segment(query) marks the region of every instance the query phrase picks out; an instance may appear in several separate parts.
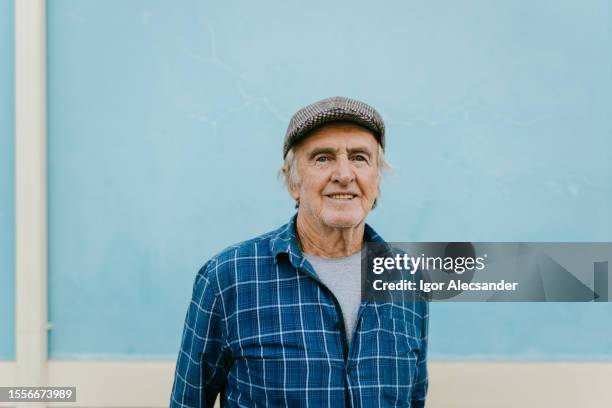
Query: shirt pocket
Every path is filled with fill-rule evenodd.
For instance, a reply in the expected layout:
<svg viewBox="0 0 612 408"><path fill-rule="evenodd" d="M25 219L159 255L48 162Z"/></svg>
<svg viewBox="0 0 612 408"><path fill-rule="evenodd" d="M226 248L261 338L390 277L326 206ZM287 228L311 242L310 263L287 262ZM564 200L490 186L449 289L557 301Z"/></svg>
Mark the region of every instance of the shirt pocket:
<svg viewBox="0 0 612 408"><path fill-rule="evenodd" d="M388 313L381 313L381 327L392 334L400 347L399 354L412 354L417 357L420 347L420 338L421 334L420 327L420 319L409 310L405 310L398 307L392 307Z"/></svg>

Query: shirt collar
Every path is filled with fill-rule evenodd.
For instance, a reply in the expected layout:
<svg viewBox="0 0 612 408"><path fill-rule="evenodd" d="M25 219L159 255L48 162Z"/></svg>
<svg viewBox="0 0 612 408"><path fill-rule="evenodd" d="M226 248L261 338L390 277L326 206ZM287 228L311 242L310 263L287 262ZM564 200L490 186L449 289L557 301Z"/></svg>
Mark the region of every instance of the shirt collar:
<svg viewBox="0 0 612 408"><path fill-rule="evenodd" d="M312 269L309 262L307 262L301 249L298 242L296 228L297 213L292 216L289 222L277 230L270 241L270 247L275 263L280 254L286 254L290 262L294 267L304 269L311 274L316 276L316 274ZM364 230L364 242L384 243L385 242L377 232L366 223Z"/></svg>

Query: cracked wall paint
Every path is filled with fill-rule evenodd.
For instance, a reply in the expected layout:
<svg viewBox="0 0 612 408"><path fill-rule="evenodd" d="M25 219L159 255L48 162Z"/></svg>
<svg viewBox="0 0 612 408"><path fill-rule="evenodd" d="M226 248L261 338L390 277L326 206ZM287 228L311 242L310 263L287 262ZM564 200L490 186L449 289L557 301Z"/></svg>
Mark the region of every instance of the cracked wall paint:
<svg viewBox="0 0 612 408"><path fill-rule="evenodd" d="M605 0L585 3L446 1L438 4L394 2L375 8L370 3L341 1L333 4L275 2L273 14L260 2L168 2L130 1L86 2L59 0L49 3L49 118L50 314L54 324L49 343L52 358L132 356L175 357L185 307L195 272L208 257L230 244L274 228L292 215L292 202L275 176L281 164L281 144L287 123L295 109L325 96L342 95L363 99L380 109L388 126L387 158L396 169L383 180L381 205L371 214L370 221L388 240L579 241L612 240L612 181L610 6ZM531 319L520 319L509 305L433 305L431 357L436 358L581 359L612 357L612 330L597 324L611 313L608 304L522 306ZM455 324L466 314L481 317L468 335ZM588 348L558 334L565 330L583 334Z"/></svg>

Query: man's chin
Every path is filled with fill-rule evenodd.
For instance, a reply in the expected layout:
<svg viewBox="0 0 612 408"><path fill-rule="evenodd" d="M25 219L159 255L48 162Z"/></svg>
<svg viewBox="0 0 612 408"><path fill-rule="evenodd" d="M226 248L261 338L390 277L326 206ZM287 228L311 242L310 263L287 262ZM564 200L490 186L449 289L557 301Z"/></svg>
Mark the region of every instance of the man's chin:
<svg viewBox="0 0 612 408"><path fill-rule="evenodd" d="M335 214L327 217L323 217L324 224L334 228L350 228L358 226L362 222L364 218L360 215L340 214Z"/></svg>

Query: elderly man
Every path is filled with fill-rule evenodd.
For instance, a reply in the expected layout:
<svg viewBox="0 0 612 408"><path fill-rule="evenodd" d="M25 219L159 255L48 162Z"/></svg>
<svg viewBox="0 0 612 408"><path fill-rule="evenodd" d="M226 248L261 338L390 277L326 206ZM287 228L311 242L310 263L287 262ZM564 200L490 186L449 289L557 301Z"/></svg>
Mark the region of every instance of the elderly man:
<svg viewBox="0 0 612 408"><path fill-rule="evenodd" d="M297 214L285 225L274 231L228 248L208 261L197 274L185 324L171 399L171 407L211 407L220 392L222 406L261 407L423 407L428 385L426 363L428 315L426 302L409 301L399 304L361 299L361 250L366 242L384 242L364 221L377 202L385 139L383 120L376 110L362 102L335 96L304 107L292 117L285 139L283 172L289 192L296 202Z"/></svg>

